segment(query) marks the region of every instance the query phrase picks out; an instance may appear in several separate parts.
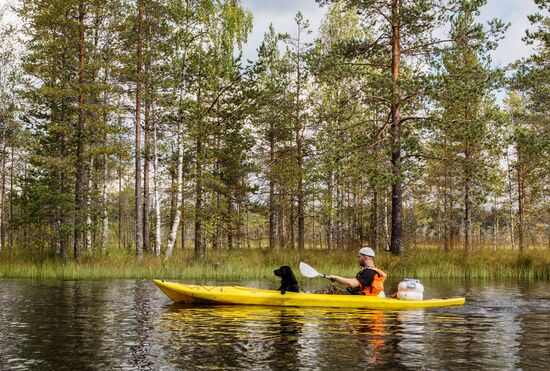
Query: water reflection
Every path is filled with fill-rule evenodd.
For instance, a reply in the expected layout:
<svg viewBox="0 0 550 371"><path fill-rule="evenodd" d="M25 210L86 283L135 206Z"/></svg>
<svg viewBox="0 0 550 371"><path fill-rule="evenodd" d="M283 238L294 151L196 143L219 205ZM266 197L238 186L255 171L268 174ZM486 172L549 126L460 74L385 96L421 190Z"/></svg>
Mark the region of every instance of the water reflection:
<svg viewBox="0 0 550 371"><path fill-rule="evenodd" d="M265 364L275 368L279 368L285 365L292 368L297 368L300 364L302 346L299 342L304 324L304 312L299 308L258 307L250 306L189 306L173 304L165 307L166 312L162 319L163 330L170 334L170 342L178 356L186 359L203 360L209 365L214 360L216 365L231 367L250 367L261 364ZM195 365L201 367L201 363Z"/></svg>
<svg viewBox="0 0 550 371"><path fill-rule="evenodd" d="M193 334L192 340L199 347L202 356L211 360L216 360L217 365L251 368L263 365L277 369L286 367L292 369L315 367L322 367L338 359L339 365L349 367L363 365L395 363L388 355L393 347L391 342L399 339L390 335L401 313L391 312L326 308L303 308L247 306L194 306L173 304L165 307L166 314L163 318L164 331L171 334L171 342L179 356L197 360L197 349L189 343L188 334ZM224 337L225 341L212 344L213 333Z"/></svg>
<svg viewBox="0 0 550 371"><path fill-rule="evenodd" d="M465 307L396 311L348 310L344 309L243 306L206 306L173 304L148 281L48 281L0 280L0 369L30 368L35 369L218 369L361 369L370 368L399 369L471 369L545 369L546 355L550 350L550 298L545 283L487 282L433 282L428 285L430 297L452 296L466 292L470 293Z"/></svg>

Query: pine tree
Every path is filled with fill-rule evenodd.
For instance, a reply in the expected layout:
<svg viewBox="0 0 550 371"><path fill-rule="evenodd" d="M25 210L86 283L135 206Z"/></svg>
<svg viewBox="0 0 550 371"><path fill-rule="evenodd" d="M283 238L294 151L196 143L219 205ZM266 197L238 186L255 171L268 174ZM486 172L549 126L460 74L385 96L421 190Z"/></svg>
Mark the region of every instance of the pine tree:
<svg viewBox="0 0 550 371"><path fill-rule="evenodd" d="M490 185L491 168L495 168L494 157L490 156L496 138L491 132L491 125L498 124L498 118L490 94L498 85L501 72L490 67L489 51L497 45L491 40L498 37L504 30L504 26L498 21L493 21L491 31L485 31L481 24L475 23L474 18L478 13L477 2L466 2L451 20L450 37L453 41L451 45L444 49L442 59L441 85L436 89L438 102L443 110L437 139L435 143L436 147L444 146L440 152L443 159L442 167L453 168L453 177L461 189L463 204L464 244L466 252L471 252L473 248L473 213L485 196ZM452 191L452 186L449 180L450 175L444 170L446 179L443 185L446 189L444 199L447 214L450 208L448 204ZM445 225L447 235L450 229L448 220Z"/></svg>
<svg viewBox="0 0 550 371"><path fill-rule="evenodd" d="M436 46L444 41L433 38L433 32L445 19L448 4L444 1L425 1L403 2L399 0L385 1L374 0L362 1L349 0L344 3L355 7L366 24L376 31L373 39L359 40L350 46L350 55L360 55L365 58L367 64L377 68L387 68L377 85L373 85L371 95L378 98L384 105L390 117L384 125L389 127L391 142L392 195L391 240L390 249L393 254L400 255L403 251L403 206L403 183L404 173L402 157L403 127L405 122L415 122L421 120L416 114L416 105L419 98L425 95L425 87L422 70L417 68L406 71L405 67L429 54ZM329 3L335 1L317 0L321 3Z"/></svg>
<svg viewBox="0 0 550 371"><path fill-rule="evenodd" d="M513 131L511 140L515 153L515 161L512 165L516 173L516 183L518 207L518 223L517 227L519 248L521 252L525 249L529 230L534 225L533 216L545 226L549 247L550 245L550 216L547 209L544 205L550 194L548 173L550 144L550 124L547 113L550 88L550 68L547 61L550 57L550 18L547 13L550 9L550 2L542 0L534 1L546 15L539 13L528 16L533 28L526 31L525 42L535 46L535 53L531 56L516 63L516 74L511 82L511 88L516 90L511 93L508 101L509 107L509 116Z"/></svg>
<svg viewBox="0 0 550 371"><path fill-rule="evenodd" d="M279 43L285 35L277 34L271 24L258 50L258 59L256 63L256 70L255 83L257 91L255 120L257 125L262 162L257 165L262 168L263 177L268 181L268 239L270 249L275 249L284 245L281 240L277 238L277 230L282 227L284 221L280 217L283 206L277 194L277 189L281 188L283 180L279 165L285 140L290 136L290 128L287 123L291 121L292 102L289 98L288 89L290 82L289 66L279 51Z"/></svg>
<svg viewBox="0 0 550 371"><path fill-rule="evenodd" d="M0 251L6 247L6 234L8 234L8 246L13 248L13 225L14 177L14 149L20 145L21 129L16 117L18 109L16 91L21 76L15 52L16 48L16 29L5 21L4 9L0 9L0 143L1 175L0 218ZM9 195L5 193L9 185ZM9 168L6 166L9 160Z"/></svg>

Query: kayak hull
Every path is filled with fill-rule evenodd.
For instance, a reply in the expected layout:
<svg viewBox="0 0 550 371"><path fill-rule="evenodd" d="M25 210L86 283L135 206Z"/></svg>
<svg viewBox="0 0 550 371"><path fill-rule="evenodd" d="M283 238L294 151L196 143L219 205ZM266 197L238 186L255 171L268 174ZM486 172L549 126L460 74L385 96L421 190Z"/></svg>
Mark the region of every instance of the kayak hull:
<svg viewBox="0 0 550 371"><path fill-rule="evenodd" d="M155 284L171 299L175 302L191 302L217 304L224 304L284 306L327 307L376 309L397 309L422 308L463 305L466 298L435 299L416 301L410 301L372 296L350 295L335 295L287 292L283 295L279 291L258 289L236 286L216 286L190 285L160 280L154 280Z"/></svg>

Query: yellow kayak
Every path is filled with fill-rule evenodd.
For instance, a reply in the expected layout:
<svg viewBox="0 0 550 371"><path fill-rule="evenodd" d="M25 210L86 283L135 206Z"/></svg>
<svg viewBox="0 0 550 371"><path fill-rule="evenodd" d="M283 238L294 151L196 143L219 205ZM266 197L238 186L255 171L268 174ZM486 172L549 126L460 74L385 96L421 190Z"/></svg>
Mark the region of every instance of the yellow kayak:
<svg viewBox="0 0 550 371"><path fill-rule="evenodd" d="M375 309L396 309L419 308L463 305L466 298L434 299L415 301L407 301L403 300L370 296L350 295L335 295L286 292L283 296L279 291L233 286L214 286L192 285L154 280L155 284L171 299L175 302L193 302L215 304L237 304L252 305L285 306L328 307Z"/></svg>

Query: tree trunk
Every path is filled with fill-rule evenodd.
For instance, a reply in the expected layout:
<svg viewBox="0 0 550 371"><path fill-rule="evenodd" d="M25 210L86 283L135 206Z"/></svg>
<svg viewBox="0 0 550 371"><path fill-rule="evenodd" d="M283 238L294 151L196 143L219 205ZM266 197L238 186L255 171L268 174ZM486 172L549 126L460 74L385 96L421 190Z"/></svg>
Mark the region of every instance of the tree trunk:
<svg viewBox="0 0 550 371"><path fill-rule="evenodd" d="M242 211L241 213L242 207L242 202L239 200L237 200L237 205L236 203L237 208L236 227L236 232L237 248L241 249L242 237Z"/></svg>
<svg viewBox="0 0 550 371"><path fill-rule="evenodd" d="M315 217L311 217L313 218L310 218L311 222L311 238L310 243L311 241L311 247L314 249L316 249L316 228Z"/></svg>
<svg viewBox="0 0 550 371"><path fill-rule="evenodd" d="M206 252L205 247L202 240L202 229L203 197L202 174L202 140L199 138L196 143L196 191L195 214L195 229L194 233L195 255L198 256L204 256Z"/></svg>
<svg viewBox="0 0 550 371"><path fill-rule="evenodd" d="M172 169L172 171L170 171L170 211L169 218L170 222L174 220L176 209L176 185L177 181L176 180L177 175L175 169ZM175 164L172 164L176 167L174 168L177 168L177 159Z"/></svg>
<svg viewBox="0 0 550 371"><path fill-rule="evenodd" d="M249 215L249 211L247 208L245 212L246 212L245 231L245 237L247 250L251 248L250 239L250 230L249 221L250 223Z"/></svg>
<svg viewBox="0 0 550 371"><path fill-rule="evenodd" d="M339 251L342 247L342 229L343 209L342 194L340 178L340 174L338 172L336 180L336 212L335 231L336 247Z"/></svg>
<svg viewBox="0 0 550 371"><path fill-rule="evenodd" d="M443 215L444 214L443 236L444 242L444 251L449 253L450 247L450 226L449 203L449 197L447 185L446 183L444 186ZM444 181L447 183L447 180ZM447 175L444 176L447 177Z"/></svg>
<svg viewBox="0 0 550 371"><path fill-rule="evenodd" d="M215 221L215 227L212 239L212 249L215 250L219 250L220 248L221 232L222 228L221 223L221 197L220 192L216 191L215 192L215 197L216 207L217 213ZM218 167L218 163L214 166ZM219 170L215 170L216 172Z"/></svg>
<svg viewBox="0 0 550 371"><path fill-rule="evenodd" d="M328 199L327 201L328 205L327 212L327 224L326 229L327 237L326 235L327 243L327 249L332 251L333 247L333 175L332 172L329 176L329 180L327 186Z"/></svg>
<svg viewBox="0 0 550 371"><path fill-rule="evenodd" d="M391 60L392 86L391 122L392 150L391 162L392 166L392 210L390 251L395 255L401 255L403 252L402 239L402 186L401 155L401 132L400 109L400 96L398 84L400 61L400 43L399 0L392 0L392 56Z"/></svg>
<svg viewBox="0 0 550 371"><path fill-rule="evenodd" d="M7 157L6 150L6 143L4 143L1 156L2 169L1 190L0 201L1 205L0 210L0 252L5 246L5 220L6 198L5 194L6 172L6 161Z"/></svg>
<svg viewBox="0 0 550 371"><path fill-rule="evenodd" d="M470 197L471 183L472 182L468 174L465 182L464 199L464 221L465 239L464 244L465 242L465 249L467 253L471 253L473 249L472 223L471 216L471 201ZM466 157L466 161L470 160L468 154Z"/></svg>
<svg viewBox="0 0 550 371"><path fill-rule="evenodd" d="M285 233L284 227L285 225L285 206L284 202L285 194L285 189L279 185L278 206L277 229L278 238L279 242L278 244L279 248L286 248Z"/></svg>
<svg viewBox="0 0 550 371"><path fill-rule="evenodd" d="M227 248L232 251L233 247L234 234L233 231L233 213L234 215L232 200L230 196L229 195L227 202L227 212L228 216L227 217L228 221L227 226L227 241L228 245Z"/></svg>
<svg viewBox="0 0 550 371"><path fill-rule="evenodd" d="M204 257L206 254L206 247L202 237L203 219L203 196L204 192L203 187L203 174L202 176L203 168L203 155L202 126L201 128L202 120L202 113L198 113L201 117L198 122L196 146L196 191L195 214L195 229L194 233L195 253L196 257ZM202 90L200 84L197 94L197 103L199 112L202 112Z"/></svg>
<svg viewBox="0 0 550 371"><path fill-rule="evenodd" d="M106 154L104 154L103 159L103 173L102 196L102 210L103 214L102 219L102 250L106 250L109 236L109 216L107 198L107 193L108 171L108 158ZM105 140L106 143L106 137Z"/></svg>
<svg viewBox="0 0 550 371"><path fill-rule="evenodd" d="M158 165L158 155L157 132L157 124L153 114L153 153L154 171L153 175L154 193L155 222L156 233L155 234L155 255L159 257L161 250L162 233L161 224L161 215L159 193Z"/></svg>
<svg viewBox="0 0 550 371"><path fill-rule="evenodd" d="M67 230L63 226L67 225L69 217L63 207L59 207L59 224L60 228L58 228L59 239L60 249L60 255L63 263L67 263L68 259L69 239L69 235ZM57 138L58 142L60 143L61 151L60 150L62 156L66 156L66 143L65 138L63 133L58 133ZM60 187L63 193L68 192L67 187L65 176L65 172L61 172L60 177ZM61 119L60 121L64 123L66 119L65 114L65 104L62 100L61 109ZM26 163L25 165L25 178L26 176Z"/></svg>
<svg viewBox="0 0 550 371"><path fill-rule="evenodd" d="M179 228L179 224L181 215L181 207L183 187L183 128L182 130L183 124L178 122L177 131L178 129L177 138L178 157L177 164L177 179L176 202L174 219L172 220L172 224L171 229L168 240L165 254L167 257L171 256L176 241Z"/></svg>
<svg viewBox="0 0 550 371"><path fill-rule="evenodd" d="M185 215L186 217L185 210L185 200L184 195L182 192L181 212L181 223L180 221L181 227L181 249L185 249L186 233L186 224ZM185 179L183 179L183 185L185 185Z"/></svg>
<svg viewBox="0 0 550 371"><path fill-rule="evenodd" d="M141 136L140 132L141 128L141 90L142 50L143 28L143 13L144 9L143 0L137 0L138 15L137 22L137 51L136 84L135 135L135 210L136 214L135 237L136 254L139 260L143 258L143 227L142 208L141 171Z"/></svg>
<svg viewBox="0 0 550 371"><path fill-rule="evenodd" d="M515 249L514 226L515 220L514 222L513 202L513 198L512 175L512 170L509 158L508 149L506 155L507 165L508 185L509 207L509 215L510 233L510 237L511 247L513 251Z"/></svg>
<svg viewBox="0 0 550 371"><path fill-rule="evenodd" d="M82 229L83 225L82 220L85 207L84 186L84 140L85 122L84 99L84 76L85 56L84 33L84 19L85 15L84 0L79 0L78 10L79 28L79 58L78 81L79 94L78 101L78 116L77 139L76 168L75 193L75 219L73 247L74 251L74 257L76 260L80 259L82 250Z"/></svg>
<svg viewBox="0 0 550 371"><path fill-rule="evenodd" d="M180 109L180 120L177 127L177 142L178 156L176 170L177 182L177 186L174 209L175 213L172 223L171 229L167 243L166 254L167 257L171 256L176 242L182 210L183 196L183 140L184 142L183 131L184 126L183 121L184 117L183 114L183 110ZM182 74L180 83L179 102L180 108L183 105L186 91L187 65L187 49L185 49L182 62L183 62Z"/></svg>
<svg viewBox="0 0 550 371"><path fill-rule="evenodd" d="M377 252L379 251L378 236L378 198L378 191L374 189L372 202L371 206L371 210L370 231L371 231L370 240L371 247Z"/></svg>
<svg viewBox="0 0 550 371"><path fill-rule="evenodd" d="M13 247L13 207L14 185L14 147L12 144L11 149L11 153L10 176L10 211L9 216L10 214L9 221L9 248L12 249Z"/></svg>
<svg viewBox="0 0 550 371"><path fill-rule="evenodd" d="M297 73L296 96L296 113L295 134L297 157L298 173L297 196L297 209L298 231L298 249L304 249L305 239L304 201L303 184L303 160L302 137L301 108L300 96L301 84L301 74L300 61L301 57L300 52L300 29L299 27L297 49L298 49L297 62ZM294 249L294 220L292 220L292 240L291 245Z"/></svg>
<svg viewBox="0 0 550 371"><path fill-rule="evenodd" d="M122 231L122 166L123 165L119 164L118 171L118 248L121 249L121 244L123 236ZM120 157L119 159L119 163L121 161Z"/></svg>
<svg viewBox="0 0 550 371"><path fill-rule="evenodd" d="M293 197L291 196L290 208L289 223L289 231L290 247L292 250L295 249L295 232L294 221L295 217L294 213L295 209Z"/></svg>
<svg viewBox="0 0 550 371"><path fill-rule="evenodd" d="M496 204L496 196L495 198L495 205L493 211L493 224L494 222L493 231L493 252L496 252L497 247L498 243L499 225L499 221Z"/></svg>
<svg viewBox="0 0 550 371"><path fill-rule="evenodd" d="M359 186L359 194L355 196L358 203L359 204L355 206L358 207L358 217L356 217L357 228L358 232L359 243L362 247L363 246L365 238L364 233L364 203L363 190L362 186Z"/></svg>
<svg viewBox="0 0 550 371"><path fill-rule="evenodd" d="M143 248L144 252L150 252L150 165L151 161L150 150L151 145L150 114L151 99L150 98L150 63L148 57L145 64L145 69L144 73L145 77L145 102L144 113L145 117L144 124L144 158L143 191Z"/></svg>
<svg viewBox="0 0 550 371"><path fill-rule="evenodd" d="M276 231L276 219L277 207L275 197L275 191L274 168L273 170L275 159L275 142L274 131L275 129L273 121L271 120L269 130L269 247L272 251L277 248L275 235Z"/></svg>
<svg viewBox="0 0 550 371"><path fill-rule="evenodd" d="M351 204L350 197L351 196L350 183L347 183L346 192L346 242L345 247L348 248L351 246L353 237L352 234L352 229L353 229L351 220L352 220Z"/></svg>
<svg viewBox="0 0 550 371"><path fill-rule="evenodd" d="M214 218L215 225L213 234L212 239L212 246L213 250L219 250L221 246L222 228L222 223L223 213L221 210L221 191L218 189L213 190L213 195L215 199L216 211ZM220 160L221 159L217 158L214 164L214 174L220 176ZM220 138L218 135L216 138L215 150L218 154L220 150ZM217 125L220 125L218 116ZM219 109L219 105L217 108ZM219 113L219 111L216 112Z"/></svg>
<svg viewBox="0 0 550 371"><path fill-rule="evenodd" d="M88 174L88 187L87 196L86 225L86 239L85 243L86 247L86 251L89 252L92 250L92 227L91 206L91 202L93 183L93 175L94 161L93 157L90 157L89 167Z"/></svg>
<svg viewBox="0 0 550 371"><path fill-rule="evenodd" d="M450 214L452 210L449 206L450 206L450 199L449 170L450 166L445 162L444 167L444 197L443 204L444 212L443 210L444 218L444 251L449 253L451 242L451 227L450 223L451 219L451 215ZM448 159L448 147L447 138L445 134L444 144L445 148L444 152L445 160L447 163Z"/></svg>
<svg viewBox="0 0 550 371"><path fill-rule="evenodd" d="M104 153L103 158L103 171L102 194L102 244L101 246L102 250L106 250L109 236L109 214L107 198L107 184L109 180L109 175L108 158L107 153ZM103 116L103 122L106 127L109 119L108 118L107 112L105 109ZM108 145L108 140L107 131L104 131L103 141L104 145ZM107 94L108 93L104 92L103 99L103 105L106 106L107 104ZM107 76L105 75L104 83L106 84Z"/></svg>
<svg viewBox="0 0 550 371"><path fill-rule="evenodd" d="M524 220L525 191L524 175L522 159L521 153L521 149L517 147L517 175L518 209L518 241L519 249L521 253L524 251L524 227L525 229Z"/></svg>
<svg viewBox="0 0 550 371"><path fill-rule="evenodd" d="M383 228L385 235L385 249L390 251L391 243L391 214L392 206L389 200L391 197L391 191L389 192L385 192L384 198L383 213Z"/></svg>

